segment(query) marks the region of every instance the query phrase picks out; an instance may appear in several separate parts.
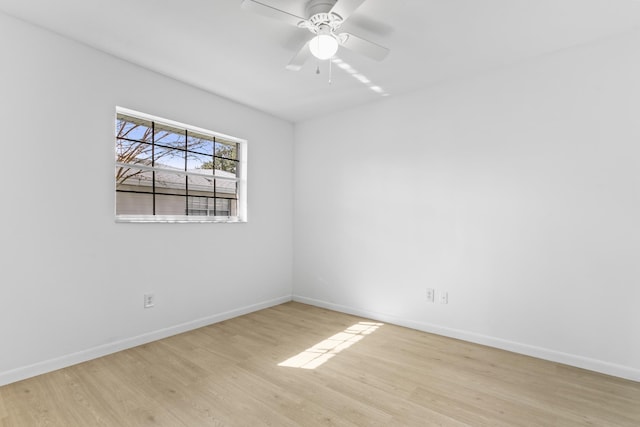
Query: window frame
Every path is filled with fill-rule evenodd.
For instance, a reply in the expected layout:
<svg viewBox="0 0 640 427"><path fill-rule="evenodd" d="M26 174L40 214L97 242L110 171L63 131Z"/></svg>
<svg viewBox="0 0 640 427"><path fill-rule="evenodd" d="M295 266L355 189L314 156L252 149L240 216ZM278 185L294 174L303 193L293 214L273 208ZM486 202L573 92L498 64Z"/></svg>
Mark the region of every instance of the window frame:
<svg viewBox="0 0 640 427"><path fill-rule="evenodd" d="M114 189L114 216L116 222L125 223L242 223L247 222L247 140L156 116L122 107L116 105L114 120L114 172L123 167L147 171L151 171L154 177L157 172L185 176L185 184L179 197L185 197L185 215L147 214L118 214L118 193L125 192L117 189L119 185L117 177L113 175ZM136 119L153 123L152 134L156 125L180 130L185 132L185 141L188 141L189 133L212 138L212 174L206 174L187 170L186 162L190 152L185 143L185 170L173 169L152 163L148 165L138 163L118 161L118 141L123 140L153 145L153 141L149 142L118 137L118 118L121 114ZM196 178L205 178L209 181L213 180L213 196L212 203L215 210L218 202L216 187L216 183L222 181L235 182L236 215L221 216L189 214L190 198L208 197L200 194L189 194L189 187L188 180L190 176ZM221 157L222 161L228 159L235 162L236 170L235 178L227 176L215 175L216 160L220 158L216 155L217 139L223 140L219 144L230 143L236 143L236 160L229 157ZM151 192L147 192L154 198L162 193L155 190L155 177L153 183ZM230 210L232 204L228 203Z"/></svg>

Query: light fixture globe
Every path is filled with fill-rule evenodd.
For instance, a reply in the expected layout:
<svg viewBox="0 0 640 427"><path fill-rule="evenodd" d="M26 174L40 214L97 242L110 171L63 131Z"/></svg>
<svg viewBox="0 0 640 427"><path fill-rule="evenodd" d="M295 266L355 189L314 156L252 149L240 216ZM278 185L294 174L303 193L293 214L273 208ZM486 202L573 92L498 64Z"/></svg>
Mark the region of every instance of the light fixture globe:
<svg viewBox="0 0 640 427"><path fill-rule="evenodd" d="M317 34L309 43L309 47L312 54L317 58L321 60L325 60L329 59L335 55L338 49L339 45L337 39L333 35L329 34Z"/></svg>

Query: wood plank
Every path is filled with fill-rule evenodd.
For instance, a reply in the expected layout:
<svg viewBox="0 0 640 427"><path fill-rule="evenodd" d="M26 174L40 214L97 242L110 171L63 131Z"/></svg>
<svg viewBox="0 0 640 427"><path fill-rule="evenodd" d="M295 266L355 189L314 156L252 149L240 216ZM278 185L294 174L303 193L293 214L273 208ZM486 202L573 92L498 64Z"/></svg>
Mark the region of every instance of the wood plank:
<svg viewBox="0 0 640 427"><path fill-rule="evenodd" d="M355 316L291 302L144 345L0 388L0 427L49 426L79 427L98 426L263 426L421 426L425 425L460 426L524 426L537 425L580 426L585 425L640 426L640 383L625 380L466 342L372 321ZM294 360L298 354L314 361L313 369L305 369L284 361Z"/></svg>

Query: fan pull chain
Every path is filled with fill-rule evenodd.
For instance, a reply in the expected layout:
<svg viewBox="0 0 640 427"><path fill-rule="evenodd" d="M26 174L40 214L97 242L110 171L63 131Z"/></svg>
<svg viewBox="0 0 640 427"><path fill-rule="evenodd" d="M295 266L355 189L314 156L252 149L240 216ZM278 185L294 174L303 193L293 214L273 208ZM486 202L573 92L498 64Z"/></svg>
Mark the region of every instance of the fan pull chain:
<svg viewBox="0 0 640 427"><path fill-rule="evenodd" d="M328 60L329 66L329 72L328 85L331 85L332 83L332 63L331 59ZM318 60L315 73L318 75L320 74L320 63Z"/></svg>

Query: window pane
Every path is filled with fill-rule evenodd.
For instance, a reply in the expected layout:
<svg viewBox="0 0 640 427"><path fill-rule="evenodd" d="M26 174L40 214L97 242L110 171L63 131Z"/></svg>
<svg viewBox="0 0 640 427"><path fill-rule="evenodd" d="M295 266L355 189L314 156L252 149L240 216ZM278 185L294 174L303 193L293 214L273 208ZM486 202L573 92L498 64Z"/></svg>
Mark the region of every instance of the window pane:
<svg viewBox="0 0 640 427"><path fill-rule="evenodd" d="M156 215L186 215L186 196L180 196L161 194L156 194Z"/></svg>
<svg viewBox="0 0 640 427"><path fill-rule="evenodd" d="M231 211L230 200L228 199L221 199L217 198L215 199L216 211L216 216L231 216Z"/></svg>
<svg viewBox="0 0 640 427"><path fill-rule="evenodd" d="M171 148L176 148L185 149L185 131L180 129L174 128L161 124L155 123L155 133L154 142L156 145L160 145Z"/></svg>
<svg viewBox="0 0 640 427"><path fill-rule="evenodd" d="M134 193L122 192L116 192L116 215L153 215L153 194Z"/></svg>
<svg viewBox="0 0 640 427"><path fill-rule="evenodd" d="M227 180L223 180L217 179L215 188L217 197L222 197L235 198L236 190L236 182Z"/></svg>
<svg viewBox="0 0 640 427"><path fill-rule="evenodd" d="M188 132L187 136L188 150L194 152L202 154L209 155L209 157L212 157L214 144L213 137L194 133Z"/></svg>
<svg viewBox="0 0 640 427"><path fill-rule="evenodd" d="M188 203L188 215L205 216L214 216L214 198L204 197L199 197L189 196Z"/></svg>
<svg viewBox="0 0 640 427"><path fill-rule="evenodd" d="M155 149L155 161L154 166L159 167L171 168L185 171L185 151L156 146Z"/></svg>
<svg viewBox="0 0 640 427"><path fill-rule="evenodd" d="M220 139L216 139L215 146L215 156L224 158L229 159L237 159L237 143L219 140Z"/></svg>
<svg viewBox="0 0 640 427"><path fill-rule="evenodd" d="M215 158L215 173L218 175L234 177L237 175L237 161L225 159Z"/></svg>
<svg viewBox="0 0 640 427"><path fill-rule="evenodd" d="M152 192L153 178L153 172L135 168L121 167L116 167L115 169L116 191Z"/></svg>
<svg viewBox="0 0 640 427"><path fill-rule="evenodd" d="M206 176L200 176L190 175L187 177L188 183L188 187L189 195L214 197L214 179Z"/></svg>
<svg viewBox="0 0 640 427"><path fill-rule="evenodd" d="M215 200L216 212L216 216L237 216L237 199L216 198Z"/></svg>
<svg viewBox="0 0 640 427"><path fill-rule="evenodd" d="M116 122L116 137L121 138L125 138L134 140L152 142L151 133L152 126L151 121L118 114Z"/></svg>
<svg viewBox="0 0 640 427"><path fill-rule="evenodd" d="M236 216L238 215L237 208L237 200L235 199L231 199L229 200L230 206L230 215L232 216Z"/></svg>
<svg viewBox="0 0 640 427"><path fill-rule="evenodd" d="M151 144L141 142L118 139L116 141L116 161L122 163L141 164L151 166L152 148Z"/></svg>
<svg viewBox="0 0 640 427"><path fill-rule="evenodd" d="M187 152L187 170L196 172L200 173L204 173L212 175L214 171L213 168L213 156L209 155L198 154L190 152Z"/></svg>
<svg viewBox="0 0 640 427"><path fill-rule="evenodd" d="M185 188L186 184L186 176L183 174L160 171L155 171L155 190L157 193L181 195L186 197L186 192Z"/></svg>

